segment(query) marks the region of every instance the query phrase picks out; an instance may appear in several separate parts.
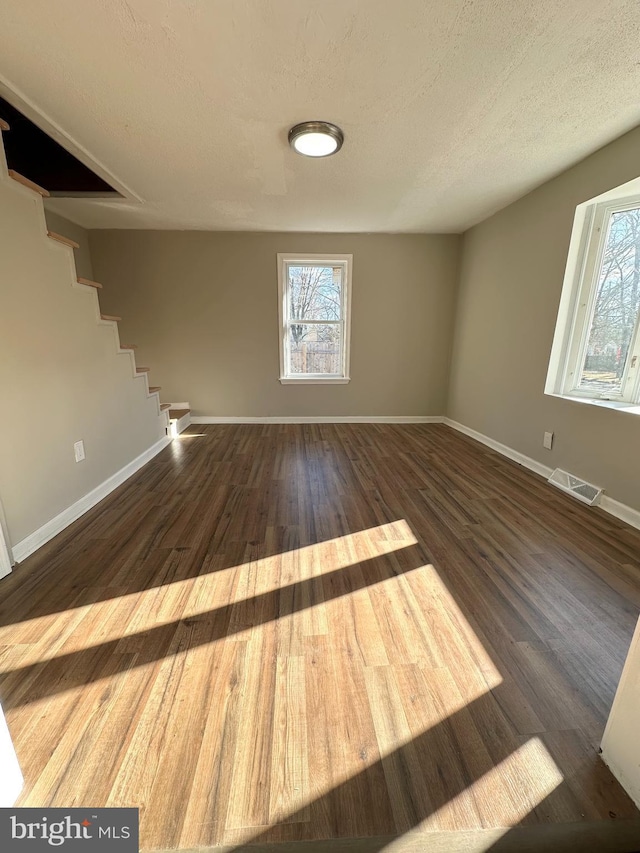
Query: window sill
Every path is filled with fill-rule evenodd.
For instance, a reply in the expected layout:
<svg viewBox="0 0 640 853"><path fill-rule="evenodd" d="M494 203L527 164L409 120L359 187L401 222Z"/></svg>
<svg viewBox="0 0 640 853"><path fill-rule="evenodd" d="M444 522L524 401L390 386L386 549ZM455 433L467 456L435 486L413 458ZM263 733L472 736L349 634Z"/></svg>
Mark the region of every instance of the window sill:
<svg viewBox="0 0 640 853"><path fill-rule="evenodd" d="M279 380L281 384L333 384L347 384L350 382L350 378L340 377L318 377L316 378L308 376L303 377L281 377Z"/></svg>
<svg viewBox="0 0 640 853"><path fill-rule="evenodd" d="M626 414L640 415L640 404L623 401L608 400L555 393L551 393L547 395L554 397L576 403L625 412Z"/></svg>

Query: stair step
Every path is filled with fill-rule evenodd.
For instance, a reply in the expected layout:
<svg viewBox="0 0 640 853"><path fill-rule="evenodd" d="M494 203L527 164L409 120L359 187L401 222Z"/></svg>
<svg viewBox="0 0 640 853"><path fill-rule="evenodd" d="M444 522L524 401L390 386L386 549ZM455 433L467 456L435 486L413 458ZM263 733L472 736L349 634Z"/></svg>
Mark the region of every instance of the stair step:
<svg viewBox="0 0 640 853"><path fill-rule="evenodd" d="M10 125L4 120L0 118L0 131L9 131L10 129Z"/></svg>
<svg viewBox="0 0 640 853"><path fill-rule="evenodd" d="M157 393L161 390L161 386L150 386L149 389L148 388L150 394L153 393Z"/></svg>
<svg viewBox="0 0 640 853"><path fill-rule="evenodd" d="M112 321L117 322L122 320L122 318L118 316L113 315L101 314L100 316L102 320L108 321Z"/></svg>
<svg viewBox="0 0 640 853"><path fill-rule="evenodd" d="M13 180L38 193L43 197L48 197L51 195L48 191L29 179L14 170L9 169L8 174Z"/></svg>
<svg viewBox="0 0 640 853"><path fill-rule="evenodd" d="M165 404L160 404L160 409L161 411L165 411L171 408L171 404L167 403L163 403Z"/></svg>
<svg viewBox="0 0 640 853"><path fill-rule="evenodd" d="M131 344L124 344L120 343L120 349L125 350L134 350L138 348L137 345Z"/></svg>
<svg viewBox="0 0 640 853"><path fill-rule="evenodd" d="M170 419L174 419L179 420L186 415L190 413L190 409L170 409L169 412Z"/></svg>
<svg viewBox="0 0 640 853"><path fill-rule="evenodd" d="M136 373L141 374L150 372L150 368L148 367L137 367L136 369Z"/></svg>
<svg viewBox="0 0 640 853"><path fill-rule="evenodd" d="M77 278L78 283L92 287L102 289L102 284L82 277Z"/></svg>
<svg viewBox="0 0 640 853"><path fill-rule="evenodd" d="M79 248L79 244L71 239L52 231L47 231L47 235L48 237L72 248Z"/></svg>

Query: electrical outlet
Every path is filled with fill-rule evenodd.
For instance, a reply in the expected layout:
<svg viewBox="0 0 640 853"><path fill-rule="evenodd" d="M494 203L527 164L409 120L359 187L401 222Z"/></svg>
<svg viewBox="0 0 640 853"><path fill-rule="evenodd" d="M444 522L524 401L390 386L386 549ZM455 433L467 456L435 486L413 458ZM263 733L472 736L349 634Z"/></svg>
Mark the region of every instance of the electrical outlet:
<svg viewBox="0 0 640 853"><path fill-rule="evenodd" d="M544 432L543 447L549 450L552 449L554 433L552 432Z"/></svg>
<svg viewBox="0 0 640 853"><path fill-rule="evenodd" d="M79 462L85 459L85 453L84 444L82 440L81 440L74 443L74 451L75 461Z"/></svg>

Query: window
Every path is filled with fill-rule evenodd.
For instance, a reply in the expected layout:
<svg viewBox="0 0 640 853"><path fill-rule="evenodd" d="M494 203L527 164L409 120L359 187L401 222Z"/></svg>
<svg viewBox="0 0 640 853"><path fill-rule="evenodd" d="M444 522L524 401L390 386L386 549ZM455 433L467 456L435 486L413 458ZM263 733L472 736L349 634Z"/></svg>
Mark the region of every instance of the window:
<svg viewBox="0 0 640 853"><path fill-rule="evenodd" d="M350 300L352 255L310 255L278 254L280 338L280 380L283 384L330 383L345 384L349 379Z"/></svg>
<svg viewBox="0 0 640 853"><path fill-rule="evenodd" d="M640 197L592 202L578 208L563 291L546 392L627 408L640 402Z"/></svg>

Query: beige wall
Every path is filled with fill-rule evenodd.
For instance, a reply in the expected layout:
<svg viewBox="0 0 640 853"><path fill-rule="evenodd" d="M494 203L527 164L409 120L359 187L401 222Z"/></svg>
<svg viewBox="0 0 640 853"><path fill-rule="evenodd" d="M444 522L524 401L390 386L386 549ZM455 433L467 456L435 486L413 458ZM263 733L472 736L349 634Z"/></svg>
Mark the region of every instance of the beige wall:
<svg viewBox="0 0 640 853"><path fill-rule="evenodd" d="M543 392L575 209L578 204L640 175L640 129L636 129L464 234L448 408L449 417L549 466L563 468L604 488L609 496L640 511L640 417L546 396ZM555 432L554 449L550 452L542 448L543 431Z"/></svg>
<svg viewBox="0 0 640 853"><path fill-rule="evenodd" d="M153 445L164 433L156 399L147 396L144 379L134 379L130 355L117 354L117 337L113 327L99 323L95 289L76 285L72 251L47 237L41 198L8 178L4 164L0 161L0 253L2 272L0 279L0 383L3 415L0 419L0 497L4 508L10 542L13 547ZM83 438L87 460L75 464L72 444Z"/></svg>
<svg viewBox="0 0 640 853"><path fill-rule="evenodd" d="M89 235L88 231L45 207L45 216L48 229L61 235L69 237L79 244L79 248L74 250L76 270L78 276L93 280L93 270L89 245Z"/></svg>
<svg viewBox="0 0 640 853"><path fill-rule="evenodd" d="M139 361L152 367L152 381L163 386L162 397L169 402L188 400L195 415L224 416L349 416L440 415L444 413L451 339L459 238L455 236L167 232L123 231L92 231L89 237L95 273L104 286L103 304L108 311L123 316L122 335L139 346ZM278 252L353 253L351 383L343 386L282 386L278 380L279 371L276 256Z"/></svg>

